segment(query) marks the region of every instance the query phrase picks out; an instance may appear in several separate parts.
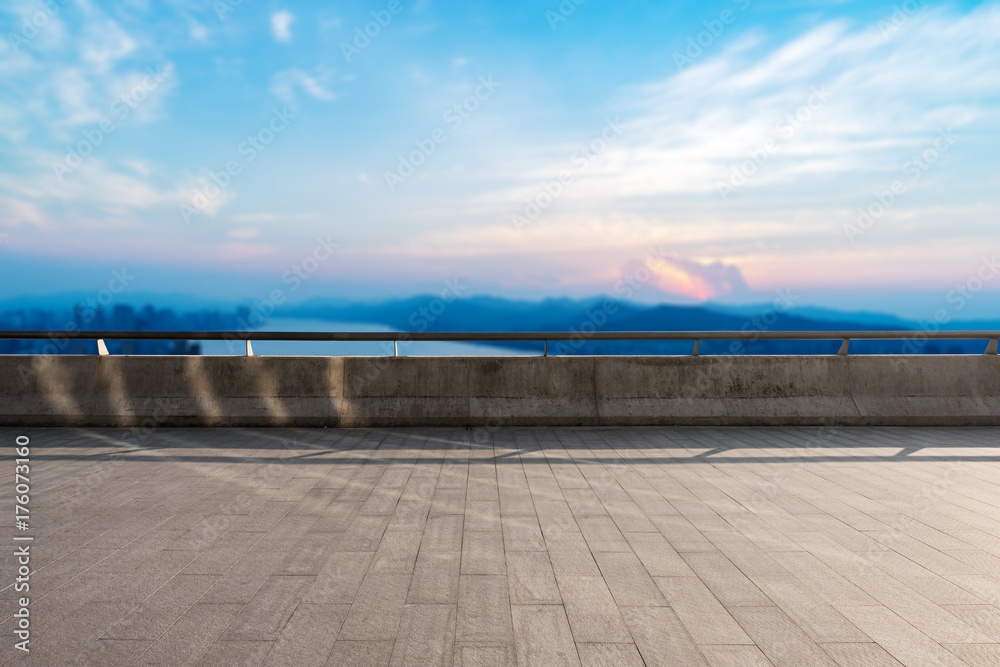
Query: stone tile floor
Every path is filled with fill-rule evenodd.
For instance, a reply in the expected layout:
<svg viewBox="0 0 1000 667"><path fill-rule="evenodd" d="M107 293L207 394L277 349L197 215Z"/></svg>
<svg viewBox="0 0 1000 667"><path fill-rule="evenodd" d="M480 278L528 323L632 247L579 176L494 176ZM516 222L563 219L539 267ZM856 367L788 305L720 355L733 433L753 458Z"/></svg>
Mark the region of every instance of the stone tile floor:
<svg viewBox="0 0 1000 667"><path fill-rule="evenodd" d="M144 432L107 429L0 429L4 536L31 535L31 654L14 650L14 547L0 551L3 584L0 663L64 665L516 665L1000 665L1000 429L974 428L651 428L424 429L156 429ZM20 534L14 527L14 442L17 435L30 436L30 530Z"/></svg>

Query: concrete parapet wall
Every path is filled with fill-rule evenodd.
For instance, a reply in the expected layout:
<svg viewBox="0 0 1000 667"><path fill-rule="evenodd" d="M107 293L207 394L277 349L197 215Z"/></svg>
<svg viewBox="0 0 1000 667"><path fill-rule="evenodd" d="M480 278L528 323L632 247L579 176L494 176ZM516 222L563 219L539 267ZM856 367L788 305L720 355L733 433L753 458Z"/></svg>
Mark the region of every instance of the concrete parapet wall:
<svg viewBox="0 0 1000 667"><path fill-rule="evenodd" d="M319 426L651 425L656 424L775 425L1000 425L1000 357L991 355L811 356L392 357L0 356L0 426L55 425L122 426L150 425Z"/></svg>

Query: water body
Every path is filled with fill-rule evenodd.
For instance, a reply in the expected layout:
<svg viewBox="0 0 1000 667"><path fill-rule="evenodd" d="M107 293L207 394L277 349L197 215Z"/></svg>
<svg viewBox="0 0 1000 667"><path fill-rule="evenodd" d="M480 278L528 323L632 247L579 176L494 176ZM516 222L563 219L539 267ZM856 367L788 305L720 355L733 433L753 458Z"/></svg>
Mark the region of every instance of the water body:
<svg viewBox="0 0 1000 667"><path fill-rule="evenodd" d="M331 341L327 342L256 341L251 344L255 355L286 356L390 356L394 353L392 342ZM539 350L535 352L516 350L494 345L441 341L424 341L420 342L404 341L399 343L399 356L522 356L542 353L542 343L538 344ZM379 324L335 321L314 319L282 318L272 318L257 331L282 332L390 332L398 330ZM241 341L202 341L202 355L245 355L245 344Z"/></svg>

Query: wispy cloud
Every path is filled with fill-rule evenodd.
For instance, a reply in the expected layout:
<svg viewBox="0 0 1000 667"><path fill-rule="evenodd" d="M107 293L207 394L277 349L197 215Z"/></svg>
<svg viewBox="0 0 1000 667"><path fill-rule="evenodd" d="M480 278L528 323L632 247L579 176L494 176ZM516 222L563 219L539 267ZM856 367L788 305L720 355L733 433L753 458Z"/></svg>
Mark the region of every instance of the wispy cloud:
<svg viewBox="0 0 1000 667"><path fill-rule="evenodd" d="M271 91L287 104L294 104L296 100L296 90L301 90L311 97L323 101L330 101L336 98L335 93L329 89L327 81L331 78L332 73L326 72L322 74L312 75L300 69L293 68L279 72L272 77Z"/></svg>
<svg viewBox="0 0 1000 667"><path fill-rule="evenodd" d="M289 12L284 10L273 13L270 20L272 33L276 41L283 43L289 43L292 39L291 27L294 21L294 16Z"/></svg>
<svg viewBox="0 0 1000 667"><path fill-rule="evenodd" d="M995 37L1000 27L1000 8L990 5L963 17L938 9L915 17L887 39L877 25L854 30L842 21L825 24L775 49L751 40L735 43L727 52L665 80L628 91L621 102L632 110L627 119L630 130L583 179L587 185L576 189L575 196L592 201L689 193L715 193L733 169L772 138L781 144L752 180L751 188L793 183L819 177L828 180L849 172L876 172L895 167L906 150L919 148L938 128L980 125L995 126L996 110L993 98L1000 90L1000 54ZM796 119L795 115L819 89L828 93L830 98ZM552 172L552 167L542 167L534 172L537 178Z"/></svg>

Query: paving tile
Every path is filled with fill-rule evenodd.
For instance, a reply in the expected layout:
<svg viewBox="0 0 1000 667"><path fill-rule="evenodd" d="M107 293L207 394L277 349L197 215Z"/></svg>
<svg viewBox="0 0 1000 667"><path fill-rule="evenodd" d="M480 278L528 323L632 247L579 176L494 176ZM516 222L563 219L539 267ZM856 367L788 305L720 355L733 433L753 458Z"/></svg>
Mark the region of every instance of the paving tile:
<svg viewBox="0 0 1000 667"><path fill-rule="evenodd" d="M613 520L607 516L588 517L578 517L578 524L592 552L626 552L631 553L632 549Z"/></svg>
<svg viewBox="0 0 1000 667"><path fill-rule="evenodd" d="M405 606L391 658L391 665L420 667L434 665L451 665L453 658L457 604L409 604Z"/></svg>
<svg viewBox="0 0 1000 667"><path fill-rule="evenodd" d="M436 553L460 552L462 548L464 517L460 515L436 515L427 519L422 535L421 550ZM500 530L498 521L496 531Z"/></svg>
<svg viewBox="0 0 1000 667"><path fill-rule="evenodd" d="M537 512L537 518L543 533L555 531L579 531L579 527L570 507L565 500L536 500L535 504Z"/></svg>
<svg viewBox="0 0 1000 667"><path fill-rule="evenodd" d="M328 505L309 529L310 533L322 532L333 533L343 533L348 529L355 516L359 513L362 503L357 501L345 501L337 499Z"/></svg>
<svg viewBox="0 0 1000 667"><path fill-rule="evenodd" d="M803 629L815 642L869 642L870 638L858 629L831 605L815 594L795 577L787 576L755 577L754 581L767 596L776 605Z"/></svg>
<svg viewBox="0 0 1000 667"><path fill-rule="evenodd" d="M466 501L464 488L444 488L439 485L432 500L431 507L429 512L431 516L441 514L463 514L465 510L465 505Z"/></svg>
<svg viewBox="0 0 1000 667"><path fill-rule="evenodd" d="M463 575L460 580L460 586L457 621L456 640L463 643L513 644L513 633L507 580L505 576L489 575Z"/></svg>
<svg viewBox="0 0 1000 667"><path fill-rule="evenodd" d="M870 637L898 661L905 665L926 665L931 664L957 667L966 663L905 621L890 610L883 607L871 606L858 606L838 609L863 632Z"/></svg>
<svg viewBox="0 0 1000 667"><path fill-rule="evenodd" d="M192 607L145 651L134 664L143 667L159 667L163 665L181 666L196 665L222 634L244 606L240 604L197 604Z"/></svg>
<svg viewBox="0 0 1000 667"><path fill-rule="evenodd" d="M704 645L699 647L710 667L771 667L773 663L769 661L757 646L749 645Z"/></svg>
<svg viewBox="0 0 1000 667"><path fill-rule="evenodd" d="M411 575L369 573L364 579L341 629L339 637L345 640L365 641L378 640L393 640L396 636L408 589Z"/></svg>
<svg viewBox="0 0 1000 667"><path fill-rule="evenodd" d="M459 580L461 572L461 556L459 552L434 552L421 549L416 562L406 602L413 604L438 604L457 603L459 591Z"/></svg>
<svg viewBox="0 0 1000 667"><path fill-rule="evenodd" d="M725 644L749 644L754 643L728 611L698 577L663 577L654 580L692 638L698 645Z"/></svg>
<svg viewBox="0 0 1000 667"><path fill-rule="evenodd" d="M989 638L961 620L900 583L888 575L859 577L853 580L858 585L902 618L935 641L942 643L971 643L990 642Z"/></svg>
<svg viewBox="0 0 1000 667"><path fill-rule="evenodd" d="M476 532L466 531L464 535L462 553L462 574L506 574L502 532Z"/></svg>
<svg viewBox="0 0 1000 667"><path fill-rule="evenodd" d="M947 644L945 647L969 665L973 667L994 667L1000 663L1000 644L994 643L989 644Z"/></svg>
<svg viewBox="0 0 1000 667"><path fill-rule="evenodd" d="M606 583L619 606L658 606L667 604L663 596L634 553L599 552L594 554Z"/></svg>
<svg viewBox="0 0 1000 667"><path fill-rule="evenodd" d="M540 527L535 516L522 515L524 516L503 516L502 523L504 545L506 552L519 551L545 551L545 546Z"/></svg>
<svg viewBox="0 0 1000 667"><path fill-rule="evenodd" d="M558 604L562 602L554 574L547 553L543 551L511 551L506 554L506 563L511 604Z"/></svg>
<svg viewBox="0 0 1000 667"><path fill-rule="evenodd" d="M687 562L673 548L662 534L658 533L642 532L644 533L624 533L626 540L649 574L654 577L661 576L689 576L694 574Z"/></svg>
<svg viewBox="0 0 1000 667"><path fill-rule="evenodd" d="M649 516L650 520L665 538L672 548L678 552L699 551L715 551L716 547L708 540L700 530L696 528L684 517L680 515L662 515L658 516Z"/></svg>
<svg viewBox="0 0 1000 667"><path fill-rule="evenodd" d="M704 658L680 622L672 609L667 607L627 607L622 609L623 616L646 665L651 667L680 665L691 666L706 665Z"/></svg>
<svg viewBox="0 0 1000 667"><path fill-rule="evenodd" d="M376 573L387 573L408 574L412 573L422 539L422 533L418 531L395 531L387 530L384 535L375 553L369 571Z"/></svg>
<svg viewBox="0 0 1000 667"><path fill-rule="evenodd" d="M631 643L632 639L621 616L621 612L603 578L599 576L560 575L558 579L559 591L563 600L567 616L576 641L600 644L621 643Z"/></svg>
<svg viewBox="0 0 1000 667"><path fill-rule="evenodd" d="M303 601L310 603L352 603L373 557L374 552L334 552L319 571L310 587L305 593Z"/></svg>
<svg viewBox="0 0 1000 667"><path fill-rule="evenodd" d="M368 515L358 514L352 521L335 547L335 551L350 552L356 552L375 551L381 541L390 519L390 515Z"/></svg>
<svg viewBox="0 0 1000 667"><path fill-rule="evenodd" d="M1000 608L990 605L943 605L942 608L990 638L994 642L1000 642Z"/></svg>
<svg viewBox="0 0 1000 667"><path fill-rule="evenodd" d="M273 643L264 641L220 641L213 645L206 655L197 663L198 667L254 667L261 665Z"/></svg>
<svg viewBox="0 0 1000 667"><path fill-rule="evenodd" d="M731 613L768 659L778 667L785 665L836 665L832 658L781 610L775 607L736 607L729 609Z"/></svg>
<svg viewBox="0 0 1000 667"><path fill-rule="evenodd" d="M327 663L328 667L338 667L350 665L355 665L368 667L389 666L393 648L393 641L346 641L338 640L335 644Z"/></svg>
<svg viewBox="0 0 1000 667"><path fill-rule="evenodd" d="M517 667L517 656L512 640L510 644L478 644L472 643L466 644L456 643L454 667Z"/></svg>
<svg viewBox="0 0 1000 667"><path fill-rule="evenodd" d="M643 667L644 663L635 645L631 643L620 644L616 643L578 643L577 648L581 663L585 667Z"/></svg>
<svg viewBox="0 0 1000 667"><path fill-rule="evenodd" d="M345 604L319 604L299 603L269 652L264 663L268 667L282 667L286 665L294 665L298 667L324 667L327 663L340 629L350 607Z"/></svg>
<svg viewBox="0 0 1000 667"><path fill-rule="evenodd" d="M219 577L212 575L178 575L164 585L105 633L104 638L122 640L157 639L179 618L199 600Z"/></svg>
<svg viewBox="0 0 1000 667"><path fill-rule="evenodd" d="M337 533L308 533L295 543L290 552L280 567L276 570L276 574L287 575L316 575L328 559L342 536Z"/></svg>
<svg viewBox="0 0 1000 667"><path fill-rule="evenodd" d="M567 618L562 605L522 605L514 604L512 608L513 628L519 665L580 665L580 661Z"/></svg>
<svg viewBox="0 0 1000 667"><path fill-rule="evenodd" d="M308 587L313 581L311 577L289 576L272 576L264 584L233 621L222 637L222 641L236 642L277 639L287 621L291 616L301 596L301 591Z"/></svg>
<svg viewBox="0 0 1000 667"><path fill-rule="evenodd" d="M600 571L585 539L581 533L562 531L554 531L545 535L545 540L553 570L558 575L600 575Z"/></svg>
<svg viewBox="0 0 1000 667"><path fill-rule="evenodd" d="M498 532L502 531L501 522L500 506L498 501L470 501L466 505L464 527L466 531L481 532Z"/></svg>
<svg viewBox="0 0 1000 667"><path fill-rule="evenodd" d="M614 522L622 533L656 533L657 529L638 505L633 502L611 502L604 505Z"/></svg>
<svg viewBox="0 0 1000 667"><path fill-rule="evenodd" d="M91 665L99 665L103 667L126 667L134 662L151 644L151 640L128 640L96 639L89 642L79 651L79 655L73 660L67 664L73 667L83 667ZM34 654L36 663L38 654Z"/></svg>
<svg viewBox="0 0 1000 667"><path fill-rule="evenodd" d="M859 665L875 667L900 667L901 663L894 658L876 643L842 643L832 642L822 644L823 649L842 667L853 667Z"/></svg>
<svg viewBox="0 0 1000 667"><path fill-rule="evenodd" d="M741 606L767 606L773 604L770 598L766 595L723 554L707 552L690 552L684 554L683 558L694 572L706 585L725 607Z"/></svg>
<svg viewBox="0 0 1000 667"><path fill-rule="evenodd" d="M286 551L272 552L249 553L242 558L224 575L217 580L200 601L209 604L222 604L239 603L244 604L250 601L271 575L278 570L287 557Z"/></svg>
<svg viewBox="0 0 1000 667"><path fill-rule="evenodd" d="M203 551L189 564L183 570L184 574L201 575L210 574L223 575L260 540L261 534L253 532L230 532L223 536L210 547Z"/></svg>

